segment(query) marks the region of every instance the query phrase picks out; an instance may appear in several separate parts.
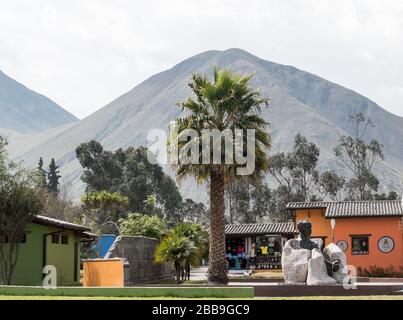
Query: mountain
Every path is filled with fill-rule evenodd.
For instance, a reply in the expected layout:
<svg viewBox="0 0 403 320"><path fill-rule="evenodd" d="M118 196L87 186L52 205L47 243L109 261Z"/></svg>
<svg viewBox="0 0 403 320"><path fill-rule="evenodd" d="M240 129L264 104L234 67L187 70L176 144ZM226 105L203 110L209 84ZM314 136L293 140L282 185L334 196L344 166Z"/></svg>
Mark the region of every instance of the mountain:
<svg viewBox="0 0 403 320"><path fill-rule="evenodd" d="M131 146L147 145L147 131L154 128L166 129L169 122L177 117L181 112L176 103L183 100L191 94L187 84L193 71L211 75L213 65L230 68L235 72L243 74L256 73L251 83L254 87L259 88L264 96L270 98L270 107L263 111L263 116L271 123L270 132L273 142L272 152L284 151L292 148L294 136L298 133L305 135L321 148L321 166L325 169L332 168L342 173L344 168L335 158L333 150L338 141L340 135L351 133L347 120L349 114L359 111L372 118L376 126L372 133L384 146L386 160L377 167L377 173L386 189L403 190L403 119L386 111L362 95L309 73L293 67L266 61L240 49L231 49L224 51L208 51L189 58L170 69L153 76L83 120L50 130L31 137L23 142L14 142L9 149L14 159L23 160L30 166L35 166L40 156L48 159L54 157L61 166L65 182L73 186L76 198L84 190L80 179L81 169L75 157L75 149L78 144L93 139L100 141L105 148L112 149ZM192 184L188 183L181 187L184 195L199 199L203 193Z"/></svg>
<svg viewBox="0 0 403 320"><path fill-rule="evenodd" d="M31 90L9 77L0 70L0 134L7 136L12 139L21 135L38 133L68 123L78 121L77 118L46 97Z"/></svg>

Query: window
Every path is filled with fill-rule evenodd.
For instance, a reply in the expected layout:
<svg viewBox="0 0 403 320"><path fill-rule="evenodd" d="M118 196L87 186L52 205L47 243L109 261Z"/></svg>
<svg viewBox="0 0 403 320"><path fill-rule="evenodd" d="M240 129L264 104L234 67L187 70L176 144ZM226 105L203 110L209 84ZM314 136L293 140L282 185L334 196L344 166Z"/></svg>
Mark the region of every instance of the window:
<svg viewBox="0 0 403 320"><path fill-rule="evenodd" d="M61 244L65 245L69 245L68 244L69 237L68 234L62 234L61 237Z"/></svg>
<svg viewBox="0 0 403 320"><path fill-rule="evenodd" d="M54 244L59 244L60 240L59 237L60 239L60 235L58 234L52 234L51 239L51 243Z"/></svg>
<svg viewBox="0 0 403 320"><path fill-rule="evenodd" d="M369 253L369 236L352 236L352 255L368 255Z"/></svg>

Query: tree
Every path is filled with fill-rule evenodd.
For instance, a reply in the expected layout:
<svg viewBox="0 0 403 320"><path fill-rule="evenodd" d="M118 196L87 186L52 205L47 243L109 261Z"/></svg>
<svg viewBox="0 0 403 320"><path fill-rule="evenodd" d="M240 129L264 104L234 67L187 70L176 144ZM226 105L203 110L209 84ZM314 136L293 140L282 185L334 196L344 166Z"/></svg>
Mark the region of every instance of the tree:
<svg viewBox="0 0 403 320"><path fill-rule="evenodd" d="M99 234L101 234L112 229L115 234L119 229L117 225L118 220L124 215L128 207L128 197L120 195L121 194L114 192L101 191L97 192L88 193L80 199L86 209L84 213L84 220L90 220L83 223L90 225Z"/></svg>
<svg viewBox="0 0 403 320"><path fill-rule="evenodd" d="M24 238L28 224L30 223L36 214L40 214L41 206L39 198L35 189L29 186L25 182L15 181L8 181L0 186L0 232L1 236L0 255L0 261L2 262L1 271L1 279L3 284L11 285L14 272L18 259L18 254L20 246Z"/></svg>
<svg viewBox="0 0 403 320"><path fill-rule="evenodd" d="M304 201L302 195L296 191L290 191L285 185L281 185L272 191L272 200L270 206L270 210L271 214L270 217L270 221L275 222L284 222L292 220L292 213L286 209L288 203L293 202L297 202Z"/></svg>
<svg viewBox="0 0 403 320"><path fill-rule="evenodd" d="M191 199L186 199L182 204L180 212L181 217L182 221L184 221L190 223L194 223L203 225L207 225L209 220L208 213L206 206L202 203L198 203L194 201Z"/></svg>
<svg viewBox="0 0 403 320"><path fill-rule="evenodd" d="M320 153L320 149L313 143L308 141L306 137L302 136L301 134L297 134L294 141L293 152L275 154L270 159L270 174L273 176L280 186L290 194L294 193L300 195L300 201L309 201L309 198L314 194L315 186L319 174L317 168Z"/></svg>
<svg viewBox="0 0 403 320"><path fill-rule="evenodd" d="M192 223L183 223L178 225L172 230L171 234L178 237L185 237L192 241L197 250L197 254L190 259L186 259L185 264L183 269L182 267L182 281L186 278L190 281L190 274L191 266L197 266L201 264L202 259L206 259L208 255L208 232L201 225Z"/></svg>
<svg viewBox="0 0 403 320"><path fill-rule="evenodd" d="M7 158L7 154L6 147L8 143L7 140L0 136L0 181L3 181L7 173L7 164L6 162Z"/></svg>
<svg viewBox="0 0 403 320"><path fill-rule="evenodd" d="M181 223L174 228L171 233L178 236L182 237L186 237L191 240L194 244L198 251L198 255L200 259L207 258L208 248L208 233L202 225L194 223Z"/></svg>
<svg viewBox="0 0 403 320"><path fill-rule="evenodd" d="M198 156L197 163L180 162L174 166L179 181L187 176L194 176L198 182L209 181L210 191L210 248L208 278L210 283L228 283L225 252L225 211L224 192L226 183L240 179L258 179L262 173L268 171L268 164L267 149L271 146L269 134L267 132L268 123L260 115L262 106L268 103L267 99L261 97L260 93L249 86L249 82L252 76L242 77L234 74L228 70L219 70L214 68L212 82L205 76L195 73L192 77L189 85L195 96L179 104L185 115L175 122L179 137L172 135L169 142L169 150L178 150L181 158L185 157L191 149L203 150ZM219 150L218 146L224 146L222 140L214 143L205 149L203 147L203 133L207 130L217 130L221 133L225 132L230 135L230 143L234 147L234 142L240 137L244 138L242 146L235 150L242 155L247 155L248 145L247 130L253 131L255 135L251 142L255 149L253 156L254 169L252 173L243 176L235 174L242 165L225 163L226 155L234 155L224 147ZM197 133L198 137L182 139L190 129ZM218 152L221 160L217 165L214 155ZM242 130L242 136L239 132L235 130ZM176 156L169 152L170 156Z"/></svg>
<svg viewBox="0 0 403 320"><path fill-rule="evenodd" d="M87 192L107 190L111 192L117 191L116 184L121 182L123 170L122 166L126 156L121 154L121 150L116 151L119 154L115 154L110 151L106 151L99 142L93 140L89 142L80 144L76 149L76 156L84 170L80 180L87 184Z"/></svg>
<svg viewBox="0 0 403 320"><path fill-rule="evenodd" d="M44 158L40 157L37 169L39 183L38 181L38 187L42 189L47 189L47 175L48 173L44 170L43 166L44 164L43 159Z"/></svg>
<svg viewBox="0 0 403 320"><path fill-rule="evenodd" d="M227 205L227 210L228 222L232 224L239 223L256 223L269 215L272 198L272 192L268 186L260 179L259 181L252 183L245 181L238 181L226 185L225 190L225 198Z"/></svg>
<svg viewBox="0 0 403 320"><path fill-rule="evenodd" d="M87 185L87 192L107 190L109 192L117 192L128 197L131 212L140 212L158 216L167 220L170 224L174 224L180 221L179 213L182 201L180 193L174 181L164 173L161 166L149 162L147 156L148 150L144 147L123 149L119 149L114 152L104 150L101 144L96 141L81 144L76 150L77 157L84 170L84 172L81 178ZM149 203L152 198L154 203Z"/></svg>
<svg viewBox="0 0 403 320"><path fill-rule="evenodd" d="M273 194L272 190L268 187L269 186L261 181L259 183L252 185L251 196L252 200L251 210L252 214L250 215L250 219L246 220L245 219L245 223L255 223L265 218L270 218L270 214L272 206L273 198Z"/></svg>
<svg viewBox="0 0 403 320"><path fill-rule="evenodd" d="M171 262L175 271L177 282L177 284L180 284L181 280L190 279L190 269L192 265L196 266L200 264L201 260L207 256L208 248L208 234L201 225L195 224L183 223L178 225L171 231L169 235L164 238L156 248L155 256L156 262Z"/></svg>
<svg viewBox="0 0 403 320"><path fill-rule="evenodd" d="M166 226L163 220L155 216L142 215L138 213L129 213L126 219L120 219L118 223L120 227L121 234L128 236L142 236L154 238L160 240L166 231Z"/></svg>
<svg viewBox="0 0 403 320"><path fill-rule="evenodd" d="M112 193L105 191L96 192L88 193L80 199L86 209L84 212L84 224L90 226L98 235L98 257L101 257L101 235L106 232L121 233L117 222L121 215L122 210L126 209L128 204L128 198L117 193Z"/></svg>
<svg viewBox="0 0 403 320"><path fill-rule="evenodd" d="M347 187L349 191L350 200L367 200L371 198L371 192L378 191L379 181L374 173L374 167L377 161L384 159L383 146L377 140L373 139L367 143L365 139L368 129L375 126L370 118L366 118L362 113L357 113L350 116L348 120L354 133L354 136L341 136L338 144L334 150L336 156L349 170L352 174L352 178L347 183Z"/></svg>
<svg viewBox="0 0 403 320"><path fill-rule="evenodd" d="M31 173L18 167L14 164L7 161L7 154L5 149L6 143L0 136L0 239L0 279L2 284L11 285L15 268L18 260L18 255L20 244L23 240L27 230L27 226L32 220L41 210L41 205L37 190L34 187L36 182Z"/></svg>
<svg viewBox="0 0 403 320"><path fill-rule="evenodd" d="M320 154L320 149L313 143L308 141L306 137L302 136L301 134L297 134L294 141L293 151L287 152L280 152L270 157L270 175L275 179L278 184L278 188L272 191L272 198L270 206L272 215L271 216L271 221L287 221L291 219L290 212L285 208L289 202L295 202L308 201L316 199L317 183L319 179L319 172L317 168Z"/></svg>
<svg viewBox="0 0 403 320"><path fill-rule="evenodd" d="M228 218L227 219L228 223L232 224L239 223L243 222L248 215L249 217L250 205L250 196L249 183L243 182L235 182L230 184L226 184L224 194L224 198L226 202L226 210Z"/></svg>
<svg viewBox="0 0 403 320"><path fill-rule="evenodd" d="M38 190L40 194L41 202L43 208L42 212L44 216L55 218L61 220L68 221L74 223L82 223L83 210L80 205L72 201L69 193L65 185L59 190L59 193L57 194L49 192L45 189L41 188Z"/></svg>
<svg viewBox="0 0 403 320"><path fill-rule="evenodd" d="M293 172L293 177L299 185L303 197L307 202L311 195L311 191L314 187L314 185L317 180L318 174L317 165L319 158L320 150L314 143L310 142L304 137L300 134L297 134L295 141L292 160L290 168Z"/></svg>
<svg viewBox="0 0 403 320"><path fill-rule="evenodd" d="M184 236L179 236L175 234L171 234L160 242L156 249L155 255L155 259L157 263L166 262L171 262L175 272L177 285L181 283L181 277L184 278L184 271L189 263L195 264L199 261L198 250L193 241L188 238Z"/></svg>
<svg viewBox="0 0 403 320"><path fill-rule="evenodd" d="M372 197L373 200L380 201L389 200L387 201L394 200L399 200L399 195L394 191L390 191L388 194L384 193L380 194L374 194Z"/></svg>
<svg viewBox="0 0 403 320"><path fill-rule="evenodd" d="M328 198L333 201L342 201L344 196L343 192L346 184L346 178L339 176L336 172L332 171L326 171L321 174L319 178L317 183L318 189L320 193L324 198Z"/></svg>
<svg viewBox="0 0 403 320"><path fill-rule="evenodd" d="M57 166L53 157L49 166L48 177L48 184L47 184L49 192L52 192L56 194L59 192L58 186L59 188L59 181L61 177L59 174L60 173L58 164Z"/></svg>

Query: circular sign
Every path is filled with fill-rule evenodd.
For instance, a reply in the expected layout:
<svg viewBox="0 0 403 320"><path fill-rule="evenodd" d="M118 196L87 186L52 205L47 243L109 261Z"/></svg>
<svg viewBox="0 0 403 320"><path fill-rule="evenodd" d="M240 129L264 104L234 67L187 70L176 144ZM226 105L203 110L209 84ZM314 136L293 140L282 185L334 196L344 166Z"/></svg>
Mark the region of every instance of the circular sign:
<svg viewBox="0 0 403 320"><path fill-rule="evenodd" d="M380 238L378 242L378 247L381 252L385 253L389 253L392 251L393 251L395 245L394 241L391 237L385 236L381 238Z"/></svg>
<svg viewBox="0 0 403 320"><path fill-rule="evenodd" d="M341 240L337 242L337 246L343 251L345 252L348 248L348 244L347 243L345 240Z"/></svg>

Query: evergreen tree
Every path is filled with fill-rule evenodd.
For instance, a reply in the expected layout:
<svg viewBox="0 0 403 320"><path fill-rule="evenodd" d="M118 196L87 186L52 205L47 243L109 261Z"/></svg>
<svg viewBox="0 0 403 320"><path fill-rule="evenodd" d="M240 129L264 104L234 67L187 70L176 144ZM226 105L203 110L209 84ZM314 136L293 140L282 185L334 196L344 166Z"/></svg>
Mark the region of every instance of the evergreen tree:
<svg viewBox="0 0 403 320"><path fill-rule="evenodd" d="M58 174L60 173L58 164L57 166L53 157L49 166L49 171L47 175L48 177L48 181L47 185L49 193L50 192L57 193L59 192L58 188L59 184L59 179L62 177Z"/></svg>
<svg viewBox="0 0 403 320"><path fill-rule="evenodd" d="M39 188L44 189L48 188L47 187L47 173L43 168L44 163L42 157L40 157L38 164L37 170L39 178L39 183L38 181L39 187Z"/></svg>

